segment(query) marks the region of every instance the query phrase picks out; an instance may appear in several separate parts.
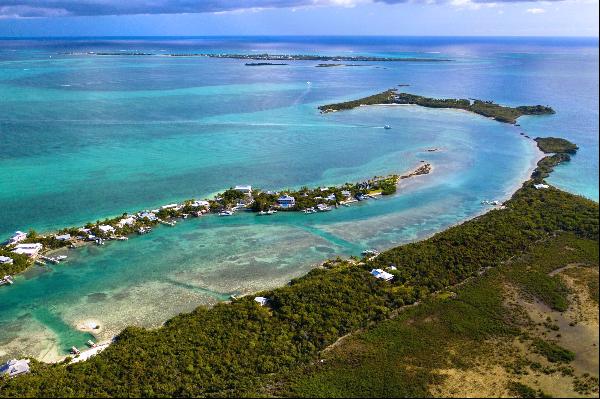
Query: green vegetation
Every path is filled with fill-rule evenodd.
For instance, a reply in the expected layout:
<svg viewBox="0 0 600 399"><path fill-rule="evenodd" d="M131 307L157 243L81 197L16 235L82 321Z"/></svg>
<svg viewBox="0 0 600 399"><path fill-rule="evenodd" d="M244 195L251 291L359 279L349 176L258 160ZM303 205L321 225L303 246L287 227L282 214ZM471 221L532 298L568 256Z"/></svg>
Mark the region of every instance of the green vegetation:
<svg viewBox="0 0 600 399"><path fill-rule="evenodd" d="M537 164L537 168L532 175L532 178L538 183L549 176L554 169L554 167L561 163L570 161L570 156L567 154L560 153L556 154L542 158Z"/></svg>
<svg viewBox="0 0 600 399"><path fill-rule="evenodd" d="M328 262L284 287L259 294L270 299L269 306L261 307L248 297L207 309L202 307L172 319L159 329L150 331L130 326L119 335L115 343L99 355L85 362L67 366L33 363L33 374L0 382L0 396L12 397L21 396L249 396L275 393L285 395L325 395L418 396L427 394L429 385L442 379L433 369L445 364L463 365L485 338L518 335L518 328L502 303L503 297L498 285L506 267L520 267L523 274L528 270L524 265L510 266L510 260L527 253L534 257L546 253L553 264L571 262L597 261L598 204L555 189L535 190L530 180L504 206L439 234L425 241L394 248L365 263L337 260ZM337 363L325 363L323 374L311 374L314 362L323 350L341 337L359 329L368 329L362 339L366 344ZM392 283L377 280L368 273L374 267L387 267L391 264L397 265ZM465 281L470 277L477 277L458 288L456 297L430 294ZM401 307L419 302L423 304L408 309L389 320ZM540 290L555 290L557 285L532 284ZM562 358L568 354L554 351L552 355ZM564 251L566 242L574 251ZM489 267L489 272L478 278Z"/></svg>
<svg viewBox="0 0 600 399"><path fill-rule="evenodd" d="M557 153L574 154L578 151L578 146L572 143L567 140L560 138L548 137L544 138L538 137L535 140L540 150L545 153Z"/></svg>
<svg viewBox="0 0 600 399"><path fill-rule="evenodd" d="M536 390L522 383L512 381L509 386L509 391L517 397L522 398L549 398L550 396L539 390Z"/></svg>
<svg viewBox="0 0 600 399"><path fill-rule="evenodd" d="M570 161L570 154L575 154L579 147L565 139L552 137L544 138L539 137L535 139L539 149L546 154L553 153L553 155L545 157L538 162L537 167L532 176L532 177L536 182L540 182L544 179L547 178L554 169L554 167L561 163Z"/></svg>
<svg viewBox="0 0 600 399"><path fill-rule="evenodd" d="M13 259L13 264L4 264L0 265L0 278L6 275L13 275L23 271L33 264L33 261L25 255L12 253L11 251L0 247L0 256L5 256L9 257Z"/></svg>
<svg viewBox="0 0 600 399"><path fill-rule="evenodd" d="M477 365L484 358L497 358L515 378L536 371L568 374L573 372L565 368L542 366L514 353L504 358L495 351L497 342L508 342L519 337L542 347L544 356L549 355L550 359L570 360L569 352L557 345L530 338L521 332L530 322L519 311L505 304L505 286L512 281L513 275L546 272L574 262L593 265L598 263L597 239L587 239L568 233L550 237L532 244L526 253L510 261L501 262L482 276L454 288L456 294L451 299L446 295L429 296L417 307L407 307L394 318L371 326L345 339L328 352L321 354L316 362L282 373L268 383L266 393L278 396L333 397L427 397L432 395L431 389L439 386L445 381L439 370L451 368L461 371ZM513 395L524 397L547 397L539 389L529 391L513 382L507 387ZM564 251L566 245L573 250ZM392 290L402 289L396 286ZM445 396L443 391L438 395Z"/></svg>
<svg viewBox="0 0 600 399"><path fill-rule="evenodd" d="M546 357L550 362L557 363L561 362L566 363L573 361L575 358L575 354L572 352L554 343L550 342L537 338L536 337L532 345L534 350L538 353Z"/></svg>
<svg viewBox="0 0 600 399"><path fill-rule="evenodd" d="M520 106L515 108L506 106L502 106L489 101L462 99L436 99L405 93L398 93L396 89L391 89L381 93L360 99L351 101L320 106L318 109L325 113L330 112L351 109L363 105L386 104L413 104L425 107L434 108L447 108L460 109L476 113L484 116L489 117L501 122L514 124L519 117L523 115L537 115L554 114L555 112L552 108L540 105L530 106Z"/></svg>
<svg viewBox="0 0 600 399"><path fill-rule="evenodd" d="M393 102L396 91L395 89L391 89L380 93L356 100L353 100L345 102L320 106L319 105L318 109L325 113L330 112L353 109L354 108L365 105L386 104L392 104Z"/></svg>

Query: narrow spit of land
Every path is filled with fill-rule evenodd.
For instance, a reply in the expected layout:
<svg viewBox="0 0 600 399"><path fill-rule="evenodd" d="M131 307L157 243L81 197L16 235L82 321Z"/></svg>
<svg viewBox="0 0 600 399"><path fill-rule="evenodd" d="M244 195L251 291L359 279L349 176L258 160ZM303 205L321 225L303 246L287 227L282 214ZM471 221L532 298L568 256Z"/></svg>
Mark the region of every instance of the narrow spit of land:
<svg viewBox="0 0 600 399"><path fill-rule="evenodd" d="M57 231L43 234L30 230L25 238L0 244L0 256L11 258L13 262L0 264L0 276L7 276L6 285L12 281L12 276L24 271L35 263L43 264L47 262L60 263L59 259L50 256L51 251L65 247L75 247L89 243L100 245L109 240L127 240L130 234L146 234L159 224L173 226L180 220L212 213L221 216L233 216L236 211L254 212L259 216L271 216L279 211L313 213L329 212L340 206L348 206L353 203L396 193L400 181L422 175L430 174L433 165L424 161L415 168L401 175L375 176L364 181L334 186L310 188L290 189L278 191L265 191L247 186L233 187L208 200L189 199L182 202L164 205L156 209L140 211L132 214L125 213L120 216L78 226L64 228ZM21 244L40 245L42 249L33 256L12 252Z"/></svg>
<svg viewBox="0 0 600 399"><path fill-rule="evenodd" d="M505 281L560 312L569 306L561 279L546 274L573 262L592 269L598 263L598 203L528 180L500 209L494 210L423 241L397 247L369 259L334 259L280 288L260 293L261 298L246 297L177 316L155 331L132 327L125 329L108 349L84 362L68 365L31 362L32 373L11 379L0 379L0 397L31 397L252 396L344 396L348 393L363 396L418 396L435 394L435 388L445 388L440 395L463 393L453 385L452 372L460 374L481 360L473 355L484 344L492 349L499 339L530 347L533 358L524 361L518 356L508 356L507 367L517 377L507 380L503 387L519 397L539 393L529 380L521 379L524 370L551 376L568 375L575 391L594 395L598 379L576 363L579 356L589 356L592 351L572 351L562 346L562 342L545 331L520 332L522 324L531 325L515 304L504 302L502 294ZM333 358L322 353L339 338L366 328L370 335L363 338L369 347L353 340L336 347L350 358ZM376 279L371 269L386 269L392 278L385 281ZM547 330L555 333L554 319L547 320ZM410 309L405 316L396 317L402 309ZM588 286L594 279L584 279ZM559 331L566 336L569 329Z"/></svg>
<svg viewBox="0 0 600 399"><path fill-rule="evenodd" d="M407 93L398 93L397 89L390 89L383 92L370 96L355 100L318 106L318 108L322 113L326 113L352 109L360 106L373 105L417 105L430 108L446 108L459 109L471 112L491 118L501 122L515 124L517 119L521 116L526 115L545 115L556 113L551 107L541 105L510 107L497 104L491 101L474 100L466 99L435 99Z"/></svg>
<svg viewBox="0 0 600 399"><path fill-rule="evenodd" d="M257 54L209 53L171 53L167 54L163 53L137 52L87 52L83 53L71 52L67 55L85 55L108 56L156 56L179 57L200 57L209 58L232 59L270 61L327 61L350 62L433 62L448 62L453 61L450 59L437 58L399 57L352 56L329 56L305 54Z"/></svg>

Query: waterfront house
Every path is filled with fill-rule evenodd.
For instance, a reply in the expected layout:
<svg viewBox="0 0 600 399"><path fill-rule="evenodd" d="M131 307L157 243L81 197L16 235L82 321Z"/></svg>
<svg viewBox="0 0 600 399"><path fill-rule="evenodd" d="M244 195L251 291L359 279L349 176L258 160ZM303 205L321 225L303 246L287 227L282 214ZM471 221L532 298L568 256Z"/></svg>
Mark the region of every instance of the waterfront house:
<svg viewBox="0 0 600 399"><path fill-rule="evenodd" d="M254 300L256 302L261 306L265 306L268 302L268 298L259 296L260 297L255 297Z"/></svg>
<svg viewBox="0 0 600 399"><path fill-rule="evenodd" d="M371 272L371 273L375 278L385 280L383 281L388 281L392 280L394 276L391 274L382 270L383 269L373 269Z"/></svg>
<svg viewBox="0 0 600 399"><path fill-rule="evenodd" d="M22 359L18 360L16 359L12 359L5 363L0 366L0 375L4 374L9 376L10 378L15 377L22 374L29 373L30 371L29 362L31 361L28 359Z"/></svg>
<svg viewBox="0 0 600 399"><path fill-rule="evenodd" d="M141 212L138 216L142 219L147 219L151 221L156 221L157 219L157 218L154 212Z"/></svg>
<svg viewBox="0 0 600 399"><path fill-rule="evenodd" d="M350 198L352 194L351 193L351 192L347 190L343 190L342 192L341 190L341 195L345 197L346 199Z"/></svg>
<svg viewBox="0 0 600 399"><path fill-rule="evenodd" d="M236 185L234 188L235 191L241 192L247 195L251 195L252 191L252 187L249 185Z"/></svg>
<svg viewBox="0 0 600 399"><path fill-rule="evenodd" d="M23 254L32 257L36 256L42 248L43 247L41 243L25 243L21 244L17 244L15 248L14 248L12 252L19 254Z"/></svg>
<svg viewBox="0 0 600 399"><path fill-rule="evenodd" d="M8 245L13 245L18 243L24 240L27 236L27 234L21 231L16 231L11 238L8 239L6 243Z"/></svg>
<svg viewBox="0 0 600 399"><path fill-rule="evenodd" d="M362 193L358 193L355 197L358 201L362 201L368 199L368 197L367 197L363 194Z"/></svg>
<svg viewBox="0 0 600 399"><path fill-rule="evenodd" d="M203 207L208 208L210 207L210 203L208 201L202 200L196 200L198 201L194 201L190 206L195 207Z"/></svg>
<svg viewBox="0 0 600 399"><path fill-rule="evenodd" d="M98 228L102 233L107 234L113 233L115 230L115 228L109 225L99 225Z"/></svg>
<svg viewBox="0 0 600 399"><path fill-rule="evenodd" d="M336 201L336 197L334 193L330 194L330 195L326 197L326 200L331 201Z"/></svg>
<svg viewBox="0 0 600 399"><path fill-rule="evenodd" d="M282 208L291 208L295 206L295 198L291 196L287 195L281 195L277 200L278 205Z"/></svg>
<svg viewBox="0 0 600 399"><path fill-rule="evenodd" d="M4 265L13 264L13 259L9 257L5 256L0 256L0 265Z"/></svg>
<svg viewBox="0 0 600 399"><path fill-rule="evenodd" d="M119 228L123 228L125 226L132 226L135 224L136 220L133 216L128 216L130 217L120 219L117 224Z"/></svg>
<svg viewBox="0 0 600 399"><path fill-rule="evenodd" d="M71 235L67 233L68 234L59 235L55 236L55 239L59 241L69 241L71 239Z"/></svg>

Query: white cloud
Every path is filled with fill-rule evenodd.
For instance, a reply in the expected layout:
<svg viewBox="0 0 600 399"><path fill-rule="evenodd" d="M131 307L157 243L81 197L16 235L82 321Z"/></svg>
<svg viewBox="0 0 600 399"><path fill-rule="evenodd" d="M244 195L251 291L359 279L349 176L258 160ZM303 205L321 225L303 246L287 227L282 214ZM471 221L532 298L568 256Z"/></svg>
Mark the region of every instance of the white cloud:
<svg viewBox="0 0 600 399"><path fill-rule="evenodd" d="M546 12L546 10L542 8L530 8L526 10L527 13L536 14L541 14Z"/></svg>

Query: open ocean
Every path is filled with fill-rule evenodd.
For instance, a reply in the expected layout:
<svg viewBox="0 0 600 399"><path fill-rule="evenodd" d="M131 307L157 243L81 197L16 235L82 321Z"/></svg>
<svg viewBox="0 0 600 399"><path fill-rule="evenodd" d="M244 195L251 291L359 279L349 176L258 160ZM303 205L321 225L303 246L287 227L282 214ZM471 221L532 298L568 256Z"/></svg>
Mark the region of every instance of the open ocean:
<svg viewBox="0 0 600 399"><path fill-rule="evenodd" d="M581 147L570 163L559 167L548 181L560 188L598 201L598 39L482 38L310 37L191 38L80 38L0 40L0 240L18 229L46 231L191 198L201 199L240 183L275 190L293 187L338 184L413 169L423 159L434 165L432 174L407 181L395 196L363 202L325 214L281 214L260 218L244 213L226 219L213 216L189 220L120 242L68 251L68 262L43 268L36 266L16 278L13 286L0 288L0 360L23 354L52 362L74 345L82 347L89 336L75 327L85 320L97 320L102 328L95 334L98 340L108 339L128 325L155 327L176 314L238 294L276 287L308 271L315 264L333 256L357 255L365 248L382 249L423 238L485 211L482 199L507 199L528 174L540 155L533 142L520 135L566 137ZM551 105L556 115L521 117L518 128L464 112L413 107L362 107L351 111L320 115L317 105L362 97L391 88L431 97L479 98L507 105ZM291 61L285 66L246 67L244 60L149 56L98 56L85 53L95 52L320 54L324 55L449 58L451 62L363 62L364 66L316 68L318 61Z"/></svg>

